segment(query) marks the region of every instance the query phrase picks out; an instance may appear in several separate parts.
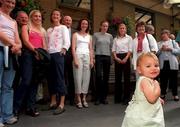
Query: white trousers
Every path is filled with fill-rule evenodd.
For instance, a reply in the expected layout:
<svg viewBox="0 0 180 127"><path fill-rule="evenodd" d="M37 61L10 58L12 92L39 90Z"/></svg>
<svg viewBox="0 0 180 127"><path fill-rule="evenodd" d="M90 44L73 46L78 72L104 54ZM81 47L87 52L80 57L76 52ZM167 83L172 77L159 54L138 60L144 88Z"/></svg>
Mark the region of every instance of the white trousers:
<svg viewBox="0 0 180 127"><path fill-rule="evenodd" d="M80 67L76 68L73 63L73 73L74 77L75 89L75 93L78 94L82 94L80 93L87 94L88 92L89 85L90 79L90 57L88 53L88 55L82 54L77 54L78 62L79 62L79 66Z"/></svg>

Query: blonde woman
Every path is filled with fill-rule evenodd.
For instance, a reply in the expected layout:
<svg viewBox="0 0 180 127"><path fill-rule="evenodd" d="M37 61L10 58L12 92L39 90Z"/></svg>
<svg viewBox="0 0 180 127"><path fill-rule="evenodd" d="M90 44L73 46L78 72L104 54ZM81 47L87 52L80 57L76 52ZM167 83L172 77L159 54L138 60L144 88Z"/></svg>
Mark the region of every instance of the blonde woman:
<svg viewBox="0 0 180 127"><path fill-rule="evenodd" d="M33 72L33 68L34 60L35 62L38 58L37 51L34 49L38 48L42 48L46 49L45 36L45 31L43 27L42 26L42 16L40 11L38 10L32 10L29 15L29 22L27 25L23 25L22 28L22 35L23 51L20 60L20 67L22 80L20 84L15 93L14 110L14 111L17 116L19 112L23 101L26 95L27 106L26 107L26 114L31 116L34 117L38 116L40 114L39 113L36 109L35 105L37 89L38 85L33 79L36 76L37 72Z"/></svg>
<svg viewBox="0 0 180 127"><path fill-rule="evenodd" d="M90 72L92 65L93 67L92 46L92 41L91 37L89 33L89 23L87 19L82 19L79 21L78 28L78 32L74 33L72 39L72 45L73 63L73 69L75 88L75 92L77 99L77 108L81 108L84 106L86 109L88 106L88 104L86 100L86 96L88 92L90 77ZM81 97L82 94L82 99Z"/></svg>
<svg viewBox="0 0 180 127"><path fill-rule="evenodd" d="M113 57L115 61L115 94L114 99L115 103L120 103L122 100L123 104L127 104L130 99L130 86L131 88L130 81L130 70L131 72L130 65L130 57L132 53L132 40L131 36L127 35L127 29L125 24L124 23L120 23L118 26L118 31L117 35L114 39L114 41L112 49ZM124 81L122 83L122 79L123 77Z"/></svg>

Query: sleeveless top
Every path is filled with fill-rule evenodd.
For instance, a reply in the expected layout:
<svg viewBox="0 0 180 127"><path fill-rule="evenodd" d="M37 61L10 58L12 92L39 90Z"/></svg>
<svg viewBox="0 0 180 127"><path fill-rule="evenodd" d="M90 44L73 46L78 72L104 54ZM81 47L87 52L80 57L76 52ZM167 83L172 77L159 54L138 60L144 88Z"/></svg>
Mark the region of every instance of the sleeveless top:
<svg viewBox="0 0 180 127"><path fill-rule="evenodd" d="M140 76L136 84L136 89L133 96L131 101L130 101L128 106L125 112L125 116L121 127L165 127L163 111L161 103L159 99L153 104L150 104L147 100L140 88L140 86L142 79L147 78L145 79L150 80L149 78L142 76Z"/></svg>
<svg viewBox="0 0 180 127"><path fill-rule="evenodd" d="M29 32L29 40L32 45L36 48L42 48L43 46L43 36L39 33L35 31L31 30Z"/></svg>
<svg viewBox="0 0 180 127"><path fill-rule="evenodd" d="M15 26L16 22L12 19L6 17L2 14L1 13L0 11L0 31L6 35L7 37L13 41L15 41L15 33L16 31L15 28L16 30ZM4 44L0 39L0 46L6 46Z"/></svg>
<svg viewBox="0 0 180 127"><path fill-rule="evenodd" d="M83 36L78 33L76 33L77 40L76 43L76 53L78 54L82 54L89 55L89 45L91 38L92 37L88 34L85 36Z"/></svg>

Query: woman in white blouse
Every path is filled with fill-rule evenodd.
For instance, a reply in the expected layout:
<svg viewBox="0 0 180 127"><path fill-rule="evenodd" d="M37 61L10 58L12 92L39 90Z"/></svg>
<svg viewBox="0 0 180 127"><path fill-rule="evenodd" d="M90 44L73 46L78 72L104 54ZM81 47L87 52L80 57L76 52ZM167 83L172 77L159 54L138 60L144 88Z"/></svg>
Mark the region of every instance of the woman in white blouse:
<svg viewBox="0 0 180 127"><path fill-rule="evenodd" d="M132 61L134 68L135 71L136 69L136 63L138 56L144 52L146 53L147 52L152 52L156 53L158 50L158 48L157 43L155 39L151 34L147 34L145 31L145 26L147 25L143 22L140 22L136 24L136 29L137 35L134 39L133 42L133 57Z"/></svg>
<svg viewBox="0 0 180 127"><path fill-rule="evenodd" d="M112 50L113 55L115 62L115 97L114 99L115 103L119 103L122 101L125 105L130 99L130 58L132 51L132 40L131 36L127 35L126 32L127 31L126 26L124 23L120 23L118 27L118 33L116 38L114 38L114 40ZM122 76L124 78L124 82L122 85Z"/></svg>
<svg viewBox="0 0 180 127"><path fill-rule="evenodd" d="M65 97L66 93L66 89L64 77L64 56L69 48L70 46L70 41L69 32L66 26L61 24L60 22L61 18L61 13L60 11L55 9L55 10L52 11L50 19L52 23L52 27L51 27L47 30L48 42L48 50L51 56L50 72L49 81L49 89L51 96L50 110L51 109L55 109L53 114L55 115L63 113L65 111L64 106ZM57 100L56 97L56 96L59 95L60 97L60 102L55 101Z"/></svg>

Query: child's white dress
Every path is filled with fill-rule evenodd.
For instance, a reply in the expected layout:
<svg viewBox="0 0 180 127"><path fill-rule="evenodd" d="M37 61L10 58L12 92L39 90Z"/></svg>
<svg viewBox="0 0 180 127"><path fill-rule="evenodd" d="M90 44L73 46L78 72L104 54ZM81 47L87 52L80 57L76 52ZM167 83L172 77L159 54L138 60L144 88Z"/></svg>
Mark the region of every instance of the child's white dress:
<svg viewBox="0 0 180 127"><path fill-rule="evenodd" d="M163 111L161 103L159 99L157 101L155 104L150 104L147 100L140 88L140 82L145 78L149 80L151 80L150 79L146 77L140 76L136 84L136 89L132 99L129 103L129 104L125 112L125 116L122 125L122 127L165 127Z"/></svg>

